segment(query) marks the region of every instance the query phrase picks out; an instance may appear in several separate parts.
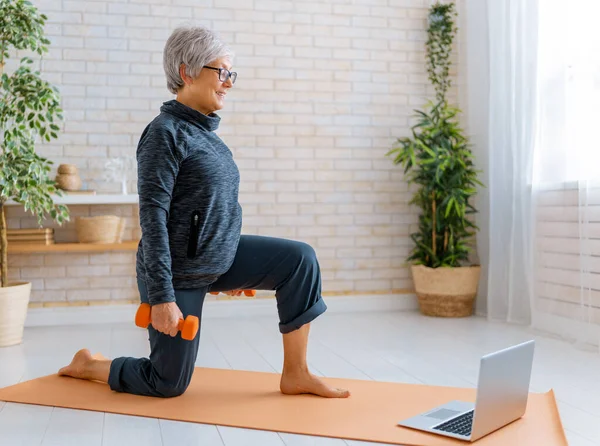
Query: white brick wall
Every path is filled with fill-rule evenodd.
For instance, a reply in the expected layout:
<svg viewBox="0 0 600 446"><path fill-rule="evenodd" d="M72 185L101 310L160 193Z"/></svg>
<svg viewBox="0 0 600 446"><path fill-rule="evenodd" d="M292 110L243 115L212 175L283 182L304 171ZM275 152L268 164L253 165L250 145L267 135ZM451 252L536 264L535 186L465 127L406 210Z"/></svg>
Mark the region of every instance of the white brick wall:
<svg viewBox="0 0 600 446"><path fill-rule="evenodd" d="M161 103L173 97L166 89L162 66L162 47L174 26L191 19L214 28L230 43L238 55L233 65L240 75L223 111L219 133L231 148L242 172L241 199L245 214L243 232L296 238L311 243L320 255L326 292L378 291L412 288L410 278L403 262L411 245L408 235L417 219L406 203L410 197L401 172L385 155L395 138L407 134L412 109L425 103L425 94L431 95L423 59L428 0L279 1L267 0L169 0L132 0L128 3L105 0L33 0L49 18L48 37L52 42L50 54L43 61L43 71L61 90L67 120L59 140L39 148L57 164L74 163L79 167L84 187L102 192L120 192L120 185L102 181L103 166L107 156L133 155L143 127L157 114ZM112 285L101 293L107 266L92 267L106 257L95 255L79 257L64 256L64 265L56 266L58 255L44 256L35 266L16 266L31 261L22 256L13 258L13 275L36 280L34 301L129 298L133 283L130 270L111 260L110 265L122 272L123 286ZM14 227L33 225L32 219L15 213L10 220ZM124 207L131 219L128 235L134 237L137 208ZM88 213L107 211L84 206L73 211ZM92 295L80 291L94 287Z"/></svg>
<svg viewBox="0 0 600 446"><path fill-rule="evenodd" d="M600 224L598 218L600 214L600 190L596 188L590 190L585 198L580 197L577 188L558 190L549 190L541 193L537 209L536 265L535 278L535 307L538 312L551 314L579 321L587 321L600 326L600 256ZM582 232L590 237L585 241L587 254L582 252L580 238ZM579 222L582 215L587 215L589 222L581 226ZM587 209L580 208L580 202L587 202ZM582 286L589 286L589 290L581 290ZM582 273L582 268L590 272Z"/></svg>

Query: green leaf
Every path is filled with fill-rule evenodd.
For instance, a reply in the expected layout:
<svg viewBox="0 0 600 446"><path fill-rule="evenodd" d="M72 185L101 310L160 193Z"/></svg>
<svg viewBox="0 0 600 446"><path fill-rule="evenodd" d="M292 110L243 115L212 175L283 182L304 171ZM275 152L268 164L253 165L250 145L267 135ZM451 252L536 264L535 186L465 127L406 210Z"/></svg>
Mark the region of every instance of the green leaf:
<svg viewBox="0 0 600 446"><path fill-rule="evenodd" d="M434 267L455 267L468 260L468 255L472 245L467 243L474 234L473 222L468 220L469 215L477 212L467 200L477 192L476 186L481 183L477 178L478 173L470 160L472 153L466 149L467 141L458 122L458 111L449 107L446 102L428 103L428 110L417 114L421 120L412 131L412 137L400 140L402 145L396 149L394 162L404 164L406 173L410 160L414 160L410 174L406 178L409 183L415 183L417 187L412 197L408 201L410 206L416 206L420 210L417 231L410 235L415 247L407 257L407 261ZM431 196L436 196L437 210L435 224L431 216ZM436 245L436 253L432 251L433 242L432 233L435 233ZM446 246L445 233L449 234Z"/></svg>
<svg viewBox="0 0 600 446"><path fill-rule="evenodd" d="M448 203L446 207L445 215L446 219L448 217L450 212L452 208L453 203L455 202L454 197L450 197L448 201Z"/></svg>
<svg viewBox="0 0 600 446"><path fill-rule="evenodd" d="M50 141L51 137L57 138L60 127L52 123L63 119L59 90L43 79L39 70L33 71L33 57L21 57L19 66L11 73L2 73L0 84L0 139L2 146L0 152L0 191L3 199L11 198L22 204L24 209L37 217L38 223L42 223L48 213L59 223L65 221L66 213L52 212L53 207L52 195L56 192L53 180L49 177L52 161L39 156L36 145L37 138L41 137L42 141ZM21 50L41 55L47 51L50 41L44 35L44 25L47 18L30 2L23 0L0 0L0 17L2 41L2 50L0 50L0 62Z"/></svg>

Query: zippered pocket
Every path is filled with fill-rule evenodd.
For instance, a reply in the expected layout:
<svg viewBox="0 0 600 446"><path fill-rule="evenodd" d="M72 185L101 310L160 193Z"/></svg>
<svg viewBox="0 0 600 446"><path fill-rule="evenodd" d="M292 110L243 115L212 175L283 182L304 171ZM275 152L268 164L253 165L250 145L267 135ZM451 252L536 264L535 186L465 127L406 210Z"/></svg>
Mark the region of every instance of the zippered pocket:
<svg viewBox="0 0 600 446"><path fill-rule="evenodd" d="M198 243L199 231L200 223L199 218L200 214L199 211L194 211L191 216L189 236L188 244L187 257L191 259L195 257L197 249Z"/></svg>

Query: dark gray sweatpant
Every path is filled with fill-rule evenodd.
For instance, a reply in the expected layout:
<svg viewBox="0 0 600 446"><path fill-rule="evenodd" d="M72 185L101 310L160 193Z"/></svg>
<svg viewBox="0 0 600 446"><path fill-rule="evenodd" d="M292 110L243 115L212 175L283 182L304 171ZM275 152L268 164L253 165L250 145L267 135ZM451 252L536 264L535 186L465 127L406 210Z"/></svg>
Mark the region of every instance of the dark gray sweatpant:
<svg viewBox="0 0 600 446"><path fill-rule="evenodd" d="M306 243L284 239L261 236L242 235L234 261L229 271L209 286L197 289L185 289L175 290L176 302L184 317L191 314L201 319L203 303L206 293L213 291L224 291L240 289L275 290L280 333L288 333L315 319L327 309L321 295L321 280L320 269L314 249ZM150 324L148 328L151 351L149 358L118 357L112 360L108 382L113 391L149 396L170 397L181 395L189 386L197 358L201 328L193 341L183 340L179 334L174 337L158 332ZM141 302L148 302L144 281L138 280Z"/></svg>

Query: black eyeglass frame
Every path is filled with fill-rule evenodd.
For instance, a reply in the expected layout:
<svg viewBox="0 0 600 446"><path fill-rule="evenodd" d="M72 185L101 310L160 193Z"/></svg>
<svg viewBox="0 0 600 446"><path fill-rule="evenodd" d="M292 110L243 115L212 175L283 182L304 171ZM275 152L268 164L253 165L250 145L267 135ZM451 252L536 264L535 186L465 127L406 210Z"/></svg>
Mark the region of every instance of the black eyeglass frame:
<svg viewBox="0 0 600 446"><path fill-rule="evenodd" d="M203 66L203 68L206 68L220 72L219 73L219 80L224 83L225 82L230 78L232 79L232 84L236 84L235 83L237 76L237 72L232 72L224 68L220 68L207 66ZM225 79L223 79L223 73L225 73Z"/></svg>

